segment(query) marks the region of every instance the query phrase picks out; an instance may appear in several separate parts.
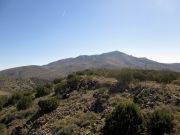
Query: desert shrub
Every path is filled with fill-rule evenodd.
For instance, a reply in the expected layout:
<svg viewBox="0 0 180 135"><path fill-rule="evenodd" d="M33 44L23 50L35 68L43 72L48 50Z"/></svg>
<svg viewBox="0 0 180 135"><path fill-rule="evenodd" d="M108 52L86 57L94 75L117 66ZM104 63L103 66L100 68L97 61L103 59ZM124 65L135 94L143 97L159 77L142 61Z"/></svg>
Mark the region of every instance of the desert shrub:
<svg viewBox="0 0 180 135"><path fill-rule="evenodd" d="M4 96L0 96L0 111L5 105L6 107L6 105L8 102L8 97Z"/></svg>
<svg viewBox="0 0 180 135"><path fill-rule="evenodd" d="M91 69L87 69L83 71L78 71L77 70L76 75L82 76L83 75L98 75L98 72L101 71L102 71L102 69L100 70L91 70L93 69L89 70ZM99 75L100 75L100 74L99 73Z"/></svg>
<svg viewBox="0 0 180 135"><path fill-rule="evenodd" d="M56 85L55 86L54 91L55 89L55 94L57 95L61 94L60 95L64 93L67 93L68 92L67 83L68 82L64 81L60 83L59 83Z"/></svg>
<svg viewBox="0 0 180 135"><path fill-rule="evenodd" d="M138 70L134 70L133 72L132 70L133 78L140 81L145 81L147 78L146 74L142 71Z"/></svg>
<svg viewBox="0 0 180 135"><path fill-rule="evenodd" d="M174 72L166 71L161 71L156 75L158 76L156 80L157 82L167 84L167 83L171 83L172 81L177 79L176 74Z"/></svg>
<svg viewBox="0 0 180 135"><path fill-rule="evenodd" d="M163 110L158 110L154 111L151 115L150 113L149 118L147 126L148 134L151 135L164 135L166 133L171 133L173 130L174 125L173 120L174 119L172 114L167 112Z"/></svg>
<svg viewBox="0 0 180 135"><path fill-rule="evenodd" d="M126 70L122 70L118 79L118 83L122 85L123 89L124 88L128 87L129 83L133 80L133 76L131 72L132 71Z"/></svg>
<svg viewBox="0 0 180 135"><path fill-rule="evenodd" d="M57 130L55 134L58 135L71 135L75 134L78 130L78 129L77 125L73 124L69 124L71 125L68 125L61 127L58 129Z"/></svg>
<svg viewBox="0 0 180 135"><path fill-rule="evenodd" d="M78 89L85 90L94 90L100 87L100 83L99 85L98 81L94 80L92 77L81 77L79 80L78 85Z"/></svg>
<svg viewBox="0 0 180 135"><path fill-rule="evenodd" d="M15 127L12 131L11 134L12 135L27 135L28 134L27 129L24 128L20 126Z"/></svg>
<svg viewBox="0 0 180 135"><path fill-rule="evenodd" d="M16 118L15 114L11 113L11 114L6 115L0 122L6 125L7 125L12 122L12 121L16 119Z"/></svg>
<svg viewBox="0 0 180 135"><path fill-rule="evenodd" d="M172 83L176 85L180 85L180 78L178 79L173 81Z"/></svg>
<svg viewBox="0 0 180 135"><path fill-rule="evenodd" d="M43 86L46 88L51 89L53 85L51 83L47 83Z"/></svg>
<svg viewBox="0 0 180 135"><path fill-rule="evenodd" d="M5 125L4 124L0 124L0 135L7 135L7 129Z"/></svg>
<svg viewBox="0 0 180 135"><path fill-rule="evenodd" d="M36 95L34 95L38 98L39 97L45 96L51 93L51 88L48 88L44 86L38 86L36 89Z"/></svg>
<svg viewBox="0 0 180 135"><path fill-rule="evenodd" d="M108 101L109 97L108 93L106 91L108 90L101 88L103 89L99 89L99 91L94 93L93 96L95 99L92 103L91 108L90 106L90 111L92 111L96 113L100 113L104 111L106 107L106 102Z"/></svg>
<svg viewBox="0 0 180 135"><path fill-rule="evenodd" d="M0 101L0 112L3 108L3 105Z"/></svg>
<svg viewBox="0 0 180 135"><path fill-rule="evenodd" d="M13 105L17 104L17 103L23 96L24 95L20 92L16 92L18 93L14 93L8 100L7 107L9 105Z"/></svg>
<svg viewBox="0 0 180 135"><path fill-rule="evenodd" d="M40 112L43 113L47 113L51 112L57 108L59 104L58 100L54 98L49 98L51 99L44 100L40 100L38 103L38 104L40 108Z"/></svg>
<svg viewBox="0 0 180 135"><path fill-rule="evenodd" d="M17 105L17 109L20 110L24 110L30 107L32 103L32 98L29 96L25 96L23 97L19 100L19 101Z"/></svg>
<svg viewBox="0 0 180 135"><path fill-rule="evenodd" d="M105 125L103 129L102 130L102 134L105 135L140 135L142 133L143 129L143 117L140 111L137 106L133 103L120 103L115 109L107 118L105 122Z"/></svg>
<svg viewBox="0 0 180 135"><path fill-rule="evenodd" d="M21 94L24 96L32 96L34 93L34 91L25 91Z"/></svg>
<svg viewBox="0 0 180 135"><path fill-rule="evenodd" d="M100 98L97 98L92 104L90 110L96 113L99 113L103 112L105 107L104 106L104 101L103 103L104 100Z"/></svg>
<svg viewBox="0 0 180 135"><path fill-rule="evenodd" d="M125 69L121 71L118 77L118 82L110 88L110 92L113 92L111 93L116 92L120 92L124 91L124 90L129 88L130 81L131 83L133 81L133 77L131 72L129 70Z"/></svg>
<svg viewBox="0 0 180 135"><path fill-rule="evenodd" d="M111 77L115 78L119 80L123 78L132 80L131 79L139 81L155 81L161 83L166 83L164 84L170 83L175 80L177 80L180 76L180 74L176 72L168 71L163 71L149 70L131 69L124 69L114 70L101 69L97 70L87 70L78 72L75 74L72 75L80 75L78 76L85 75L95 75L100 76Z"/></svg>
<svg viewBox="0 0 180 135"><path fill-rule="evenodd" d="M53 81L54 85L55 84L61 83L63 79L61 78L55 78Z"/></svg>
<svg viewBox="0 0 180 135"><path fill-rule="evenodd" d="M73 90L77 90L78 89L78 85L80 80L80 77L78 75L74 74L70 74L69 76L68 74L67 80L67 84L68 88L72 91Z"/></svg>
<svg viewBox="0 0 180 135"><path fill-rule="evenodd" d="M55 91L56 96L60 98L65 99L69 97L69 93L71 92L69 88L67 86L67 82L65 81L60 82L62 83L56 84L56 85L54 89Z"/></svg>

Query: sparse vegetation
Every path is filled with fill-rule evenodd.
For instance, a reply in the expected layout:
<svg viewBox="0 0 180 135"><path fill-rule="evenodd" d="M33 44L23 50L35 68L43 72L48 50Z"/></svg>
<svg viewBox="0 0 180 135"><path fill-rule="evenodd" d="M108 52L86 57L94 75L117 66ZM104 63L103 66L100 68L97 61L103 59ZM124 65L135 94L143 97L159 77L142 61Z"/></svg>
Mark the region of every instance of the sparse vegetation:
<svg viewBox="0 0 180 135"><path fill-rule="evenodd" d="M133 135L144 134L155 135L168 134L179 135L180 120L179 109L179 97L180 97L178 81L180 77L179 73L167 71L141 70L124 69L118 70L96 70L87 70L74 73L64 78L56 79L50 83L45 81L38 80L36 85L32 86L34 90L18 90L17 92L13 91L11 95L0 97L0 105L2 110L0 110L0 123L4 124L2 129L9 134L13 133L16 134L23 133L24 135L29 134L90 134L96 135L105 134L129 134ZM168 108L172 115L161 110L157 114L156 108L162 108L160 107ZM37 86L43 86L38 88Z"/></svg>

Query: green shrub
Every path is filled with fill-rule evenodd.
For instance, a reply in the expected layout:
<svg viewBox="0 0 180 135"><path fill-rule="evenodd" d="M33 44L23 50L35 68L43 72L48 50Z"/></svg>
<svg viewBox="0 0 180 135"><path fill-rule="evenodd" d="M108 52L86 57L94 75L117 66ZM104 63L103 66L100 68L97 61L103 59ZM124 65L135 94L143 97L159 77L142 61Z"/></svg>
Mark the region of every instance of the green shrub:
<svg viewBox="0 0 180 135"><path fill-rule="evenodd" d="M38 103L38 104L40 108L40 112L43 113L47 113L51 112L57 108L59 104L58 100L54 98L49 98L51 99L44 100L40 100Z"/></svg>
<svg viewBox="0 0 180 135"><path fill-rule="evenodd" d="M172 114L169 113L163 110L156 110L156 111L151 114L150 114L147 126L148 132L149 135L164 135L165 133L169 133L168 134L172 132L173 130L174 125L173 120L174 119Z"/></svg>
<svg viewBox="0 0 180 135"><path fill-rule="evenodd" d="M12 114L7 114L0 122L6 125L7 125L16 119L16 118L15 114L11 113Z"/></svg>
<svg viewBox="0 0 180 135"><path fill-rule="evenodd" d="M0 123L0 135L7 135L7 129L5 125Z"/></svg>
<svg viewBox="0 0 180 135"><path fill-rule="evenodd" d="M180 78L178 79L173 81L172 83L176 85L180 85Z"/></svg>
<svg viewBox="0 0 180 135"><path fill-rule="evenodd" d="M8 102L8 97L4 96L0 96L0 110L2 110L2 109Z"/></svg>
<svg viewBox="0 0 180 135"><path fill-rule="evenodd" d="M26 96L22 97L21 101L20 99L17 105L17 109L20 110L24 110L30 107L32 103L32 98L29 96Z"/></svg>
<svg viewBox="0 0 180 135"><path fill-rule="evenodd" d="M23 96L24 95L20 92L16 92L18 93L14 93L9 99L7 105L13 105L17 104L17 103Z"/></svg>
<svg viewBox="0 0 180 135"><path fill-rule="evenodd" d="M156 80L157 82L167 84L172 82L172 81L177 79L176 74L174 72L168 71L161 71L156 75L158 76Z"/></svg>
<svg viewBox="0 0 180 135"><path fill-rule="evenodd" d="M38 86L36 89L36 93L35 97L37 98L40 97L45 96L51 93L51 88L48 88L44 86Z"/></svg>
<svg viewBox="0 0 180 135"><path fill-rule="evenodd" d="M46 83L44 86L45 88L52 89L52 86L54 86L50 83Z"/></svg>
<svg viewBox="0 0 180 135"><path fill-rule="evenodd" d="M3 108L3 105L0 101L0 112Z"/></svg>
<svg viewBox="0 0 180 135"><path fill-rule="evenodd" d="M68 74L67 81L67 85L71 92L73 90L77 90L78 89L78 85L80 80L80 77L75 74L70 74L69 76Z"/></svg>
<svg viewBox="0 0 180 135"><path fill-rule="evenodd" d="M133 75L133 77L135 80L144 81L147 79L147 76L143 71L137 70L132 71L134 70L130 71L134 73L132 73Z"/></svg>
<svg viewBox="0 0 180 135"><path fill-rule="evenodd" d="M99 85L98 81L95 80L91 77L81 77L80 79L79 77L78 88L76 89L81 90L79 89L84 90L94 90L99 88L100 87L100 83Z"/></svg>
<svg viewBox="0 0 180 135"><path fill-rule="evenodd" d="M107 119L106 119L104 128L102 130L102 134L105 135L140 135L143 131L144 128L142 127L144 126L143 121L143 117L140 111L137 106L133 103L120 103L115 109L109 116Z"/></svg>
<svg viewBox="0 0 180 135"><path fill-rule="evenodd" d="M119 73L117 78L118 80L118 82L114 85L111 87L110 92L114 93L115 92L120 92L124 91L124 90L129 88L130 81L131 83L133 81L133 77L131 72L127 69L122 70L120 73Z"/></svg>
<svg viewBox="0 0 180 135"><path fill-rule="evenodd" d="M55 94L58 95L60 95L68 92L67 84L68 83L64 81L60 83L59 83L56 85L55 86L54 91L55 89Z"/></svg>
<svg viewBox="0 0 180 135"><path fill-rule="evenodd" d="M27 129L20 126L15 127L12 131L11 134L12 135L27 135L28 133Z"/></svg>
<svg viewBox="0 0 180 135"><path fill-rule="evenodd" d="M53 83L56 84L61 83L63 79L61 78L57 78L53 80Z"/></svg>
<svg viewBox="0 0 180 135"><path fill-rule="evenodd" d="M70 90L69 89L67 86L67 82L66 81L62 81L62 82L56 85L54 89L55 91L56 96L62 99L65 99L69 97Z"/></svg>

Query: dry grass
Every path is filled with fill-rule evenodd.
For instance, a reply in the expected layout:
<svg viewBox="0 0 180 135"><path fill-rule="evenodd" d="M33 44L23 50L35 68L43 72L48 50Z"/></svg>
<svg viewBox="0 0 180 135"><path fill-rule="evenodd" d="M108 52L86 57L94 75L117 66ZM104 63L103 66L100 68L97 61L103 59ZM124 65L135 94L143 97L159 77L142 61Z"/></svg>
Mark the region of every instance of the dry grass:
<svg viewBox="0 0 180 135"><path fill-rule="evenodd" d="M0 96L11 96L11 93L9 92L0 90Z"/></svg>

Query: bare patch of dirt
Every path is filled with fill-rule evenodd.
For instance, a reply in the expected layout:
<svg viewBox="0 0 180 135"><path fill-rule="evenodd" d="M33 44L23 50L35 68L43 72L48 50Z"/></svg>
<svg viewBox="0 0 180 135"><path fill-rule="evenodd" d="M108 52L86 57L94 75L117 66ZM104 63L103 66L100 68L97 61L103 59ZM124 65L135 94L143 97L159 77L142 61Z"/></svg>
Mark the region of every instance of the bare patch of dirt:
<svg viewBox="0 0 180 135"><path fill-rule="evenodd" d="M0 90L0 96L10 96L11 94L11 93L6 91Z"/></svg>

